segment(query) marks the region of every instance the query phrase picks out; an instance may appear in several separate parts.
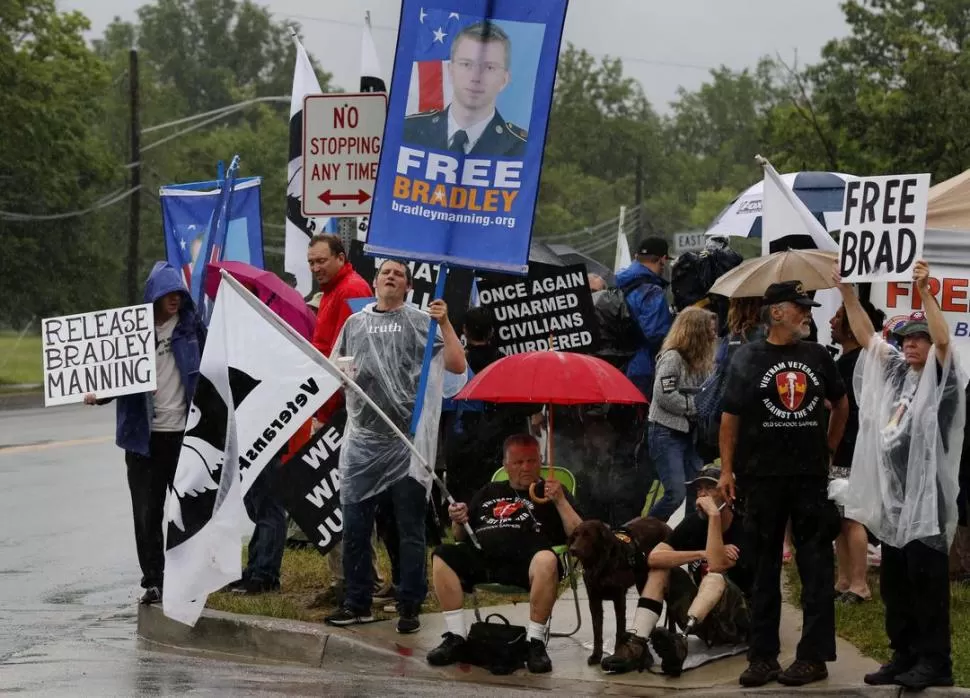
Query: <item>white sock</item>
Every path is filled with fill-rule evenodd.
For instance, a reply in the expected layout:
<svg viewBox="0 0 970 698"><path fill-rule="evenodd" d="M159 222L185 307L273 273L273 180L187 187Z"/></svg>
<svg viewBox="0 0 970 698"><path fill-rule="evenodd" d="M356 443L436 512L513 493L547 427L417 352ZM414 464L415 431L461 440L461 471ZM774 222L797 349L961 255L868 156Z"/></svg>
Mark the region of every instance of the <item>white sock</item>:
<svg viewBox="0 0 970 698"><path fill-rule="evenodd" d="M527 640L536 639L545 644L546 632L546 624L533 621L530 619L527 628Z"/></svg>
<svg viewBox="0 0 970 698"><path fill-rule="evenodd" d="M447 611L443 613L446 625L448 631L463 638L467 638L467 632L463 609L458 609L451 611Z"/></svg>
<svg viewBox="0 0 970 698"><path fill-rule="evenodd" d="M656 626L660 616L652 610L642 607L638 607L635 612L631 632L642 638L648 638Z"/></svg>

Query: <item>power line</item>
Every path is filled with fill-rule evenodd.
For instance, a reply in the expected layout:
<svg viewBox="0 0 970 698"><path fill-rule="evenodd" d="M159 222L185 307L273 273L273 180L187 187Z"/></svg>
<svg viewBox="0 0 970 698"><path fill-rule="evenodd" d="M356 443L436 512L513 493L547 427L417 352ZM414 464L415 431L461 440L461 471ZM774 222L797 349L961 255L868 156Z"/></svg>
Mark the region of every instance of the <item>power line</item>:
<svg viewBox="0 0 970 698"><path fill-rule="evenodd" d="M213 115L218 113L229 112L252 104L264 102L282 102L289 103L292 98L288 95L283 95L279 96L274 96L254 98L208 111L161 124L142 129L142 134L145 134L186 123Z"/></svg>
<svg viewBox="0 0 970 698"><path fill-rule="evenodd" d="M44 215L39 215L0 211L0 220L4 220L16 222L45 221L61 220L86 215L115 204L127 198L140 189L141 185L118 193L111 194L101 199L93 205L85 209L56 214Z"/></svg>

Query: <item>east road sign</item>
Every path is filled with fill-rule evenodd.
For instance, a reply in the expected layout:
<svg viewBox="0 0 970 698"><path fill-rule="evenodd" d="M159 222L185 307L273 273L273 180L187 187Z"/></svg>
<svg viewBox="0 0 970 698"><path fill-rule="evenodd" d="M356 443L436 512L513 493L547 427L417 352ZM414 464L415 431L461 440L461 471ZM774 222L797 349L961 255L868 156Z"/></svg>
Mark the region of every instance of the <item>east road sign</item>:
<svg viewBox="0 0 970 698"><path fill-rule="evenodd" d="M369 215L377 172L387 108L386 95L382 93L333 94L307 95L304 99L303 119L303 189L302 212L307 217L332 216L340 217Z"/></svg>

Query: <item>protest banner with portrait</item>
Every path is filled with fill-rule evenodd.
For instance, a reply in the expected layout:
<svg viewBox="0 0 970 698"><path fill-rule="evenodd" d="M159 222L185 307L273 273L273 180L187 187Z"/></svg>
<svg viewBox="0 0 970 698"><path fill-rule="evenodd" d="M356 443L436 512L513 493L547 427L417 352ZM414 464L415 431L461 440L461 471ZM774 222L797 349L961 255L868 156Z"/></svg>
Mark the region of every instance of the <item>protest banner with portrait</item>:
<svg viewBox="0 0 970 698"><path fill-rule="evenodd" d="M924 244L930 174L879 176L854 179L846 182L843 206L843 225L840 232L839 267L844 282L882 282L911 280L913 266L921 257Z"/></svg>
<svg viewBox="0 0 970 698"><path fill-rule="evenodd" d="M366 249L368 254L446 263L453 266L523 274L527 272L530 239L566 5L566 0L474 0L445 6L422 0L403 0L390 99Z"/></svg>
<svg viewBox="0 0 970 698"><path fill-rule="evenodd" d="M99 398L108 398L156 390L156 349L152 304L139 305L44 319L42 323L42 340L45 407L81 402L86 394L93 393Z"/></svg>
<svg viewBox="0 0 970 698"><path fill-rule="evenodd" d="M585 265L559 266L531 263L528 278L504 277L488 277L480 279L478 285L480 306L490 309L494 317L495 345L506 356L525 352L553 350L592 353L597 350L599 343L598 325Z"/></svg>

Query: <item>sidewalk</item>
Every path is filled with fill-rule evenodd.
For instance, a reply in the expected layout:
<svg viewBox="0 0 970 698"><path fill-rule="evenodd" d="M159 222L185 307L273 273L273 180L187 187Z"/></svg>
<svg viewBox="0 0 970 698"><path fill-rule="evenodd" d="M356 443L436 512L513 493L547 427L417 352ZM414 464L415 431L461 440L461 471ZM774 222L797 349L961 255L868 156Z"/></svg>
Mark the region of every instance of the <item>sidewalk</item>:
<svg viewBox="0 0 970 698"><path fill-rule="evenodd" d="M747 665L743 654L713 661L673 679L647 672L611 676L585 664L592 647L592 631L583 588L579 588L583 620L581 630L571 638L551 638L548 649L554 668L550 675L531 675L523 669L510 676L494 676L474 666L429 667L424 655L439 643L445 626L442 614L422 614L422 631L413 635L396 634L394 620L341 629L315 624L206 611L194 629L166 619L159 607L139 607L138 633L146 639L169 646L200 651L229 659L256 659L303 664L324 669L332 668L378 675L398 676L545 689L571 695L661 695L690 689L696 695L732 695L787 696L797 693L837 696L872 695L899 696L899 687L874 688L862 684L864 674L877 668L877 664L844 640L838 639L838 661L828 665L830 678L805 688L791 689L775 683L761 689L741 689L737 678ZM782 616L780 663L784 666L792 661L800 632L800 611L785 603ZM571 630L576 620L570 591L557 602L553 618L553 630ZM524 625L528 619L528 604L489 607L486 613L501 613L513 623ZM606 649L611 649L614 631L611 606L605 609L604 634ZM970 692L931 690L924 696L966 695ZM628 618L632 618L635 602L627 602ZM472 620L472 611L467 611L469 624Z"/></svg>

